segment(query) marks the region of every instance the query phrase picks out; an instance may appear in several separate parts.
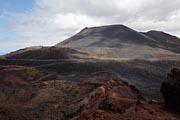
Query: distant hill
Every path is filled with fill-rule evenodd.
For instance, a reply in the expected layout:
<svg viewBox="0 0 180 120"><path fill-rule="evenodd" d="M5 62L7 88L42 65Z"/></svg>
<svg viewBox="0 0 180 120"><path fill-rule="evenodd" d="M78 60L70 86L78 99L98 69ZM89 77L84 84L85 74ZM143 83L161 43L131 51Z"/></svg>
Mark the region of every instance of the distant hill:
<svg viewBox="0 0 180 120"><path fill-rule="evenodd" d="M163 47L164 45L164 48L174 51L179 53L180 51L180 38L177 37L161 31L150 30L152 31L144 32L143 34L148 36L158 41L160 45L161 44Z"/></svg>
<svg viewBox="0 0 180 120"><path fill-rule="evenodd" d="M34 47L31 47L19 50L8 54L4 56L5 58L10 59L30 59L47 60L64 59L76 59L87 55L87 53L85 53L66 47L45 47L38 46Z"/></svg>
<svg viewBox="0 0 180 120"><path fill-rule="evenodd" d="M75 35L66 40L59 43L55 46L67 46L72 48L84 50L95 56L109 58L140 59L175 59L179 57L180 57L177 53L179 53L180 51L180 39L176 37L163 32L151 31L146 33L138 32L130 28L123 25L111 25L107 26L95 27L89 28L85 28Z"/></svg>

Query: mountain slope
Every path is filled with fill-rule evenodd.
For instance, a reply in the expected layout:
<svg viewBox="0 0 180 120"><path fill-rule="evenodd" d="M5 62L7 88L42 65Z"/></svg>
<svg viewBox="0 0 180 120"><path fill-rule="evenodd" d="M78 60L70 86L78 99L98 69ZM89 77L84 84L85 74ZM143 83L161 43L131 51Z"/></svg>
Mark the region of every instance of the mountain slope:
<svg viewBox="0 0 180 120"><path fill-rule="evenodd" d="M87 55L87 54L70 48L64 47L40 47L36 46L38 47L31 47L23 49L10 53L6 55L4 55L4 58L11 59L33 59L44 60L48 60L65 59L73 59L82 57Z"/></svg>
<svg viewBox="0 0 180 120"><path fill-rule="evenodd" d="M121 44L124 43L142 44L155 45L156 41L134 30L123 25L109 25L111 26L94 27L90 28L86 28L81 31L77 34L66 40L58 44L57 45L57 46L62 45L78 48L85 47L95 47L93 46L100 47L121 47Z"/></svg>
<svg viewBox="0 0 180 120"><path fill-rule="evenodd" d="M149 31L145 33L142 33L154 39L158 40L158 43L159 41L162 45L163 46L171 50L176 52L180 52L180 39L177 37L161 31L157 31L151 30L153 31Z"/></svg>
<svg viewBox="0 0 180 120"><path fill-rule="evenodd" d="M180 58L179 54L178 53L180 52L179 45L180 40L176 37L171 36L166 34L159 35L156 33L151 34L151 32L145 33L138 32L134 30L123 25L109 25L111 26L106 26L87 28L84 29L75 35L64 41L56 45L57 46L65 46L72 47L72 48L84 50L90 53L91 55L104 58L111 58L132 59L163 59L175 59ZM168 41L167 43L167 39L173 39Z"/></svg>

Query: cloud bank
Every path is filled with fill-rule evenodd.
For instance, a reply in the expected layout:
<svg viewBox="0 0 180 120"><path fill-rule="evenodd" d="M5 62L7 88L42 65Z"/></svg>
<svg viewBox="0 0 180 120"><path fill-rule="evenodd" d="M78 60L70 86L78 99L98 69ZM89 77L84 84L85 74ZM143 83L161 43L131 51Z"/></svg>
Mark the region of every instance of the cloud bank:
<svg viewBox="0 0 180 120"><path fill-rule="evenodd" d="M139 31L145 31L153 29L165 31L176 35L180 36L180 10L179 8L180 4L179 0L168 1L170 0L35 0L35 4L32 10L21 13L11 14L8 17L12 31L26 39L26 45L53 45L63 40L79 31L85 27L97 26L111 24L123 24L128 26Z"/></svg>

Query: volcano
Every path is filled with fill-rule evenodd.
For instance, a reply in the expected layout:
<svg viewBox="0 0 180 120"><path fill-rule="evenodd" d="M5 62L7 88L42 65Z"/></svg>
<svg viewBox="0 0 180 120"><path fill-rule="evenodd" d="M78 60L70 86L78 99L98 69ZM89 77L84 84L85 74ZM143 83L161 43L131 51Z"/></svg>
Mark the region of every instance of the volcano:
<svg viewBox="0 0 180 120"><path fill-rule="evenodd" d="M164 104L170 103L173 107L179 105L178 102L171 102L173 97L173 101L177 101L176 98L179 100L178 92L172 92L175 91L179 91L179 80L179 72L174 79L174 74L168 72L173 68L180 68L180 39L177 37L161 31L152 30L147 32L139 32L123 25L108 25L110 26L105 26L85 28L73 36L53 46L46 47L42 46L35 46L22 49L7 54L0 57L0 119L5 120L13 119L14 120L36 120L47 119L68 120L82 120L89 119L106 120L110 119L114 120L121 119L125 119L142 120L147 119L160 120L171 119L178 120L180 117L178 112L172 111L169 107L164 108ZM163 97L165 98L165 103L163 104ZM160 89L164 95L162 96L160 92ZM175 78L177 82L173 82ZM174 86L170 86L172 82ZM170 88L167 92L166 88ZM167 79L164 83L163 81Z"/></svg>
<svg viewBox="0 0 180 120"><path fill-rule="evenodd" d="M155 31L150 31L146 33L140 32L138 32L130 28L123 25L108 25L110 26L93 27L89 28L87 27L82 30L78 33L71 37L66 40L59 43L55 46L66 46L77 49L84 50L90 53L90 54L105 58L111 58L132 59L171 59L180 57L178 53L180 52L180 39L167 33Z"/></svg>

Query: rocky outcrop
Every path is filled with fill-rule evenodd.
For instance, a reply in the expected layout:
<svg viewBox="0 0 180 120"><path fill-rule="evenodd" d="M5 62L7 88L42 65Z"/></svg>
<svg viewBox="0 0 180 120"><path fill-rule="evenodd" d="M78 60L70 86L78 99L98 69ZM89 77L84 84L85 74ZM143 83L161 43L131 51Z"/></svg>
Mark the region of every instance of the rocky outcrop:
<svg viewBox="0 0 180 120"><path fill-rule="evenodd" d="M176 109L180 111L180 70L176 68L174 68L174 70L173 68L169 74L168 73L167 80L162 83L161 92L162 92L162 96L163 96L167 107L170 108Z"/></svg>
<svg viewBox="0 0 180 120"><path fill-rule="evenodd" d="M177 119L167 113L162 109L160 109L160 105L157 104L159 103L153 102L149 103L145 100L141 94L136 88L121 81L120 81L112 79L106 83L94 90L86 97L80 101L80 108L76 115L75 115L69 120L147 120L154 120Z"/></svg>
<svg viewBox="0 0 180 120"><path fill-rule="evenodd" d="M122 82L117 81L112 79L105 84L99 87L93 91L86 97L81 101L81 106L82 106L81 110L78 115L71 119L74 120L95 119L105 119L103 114L107 113L122 114L126 112L129 108L136 105L138 97L139 98L144 98L140 95L142 94L133 94L132 91L134 90L127 86ZM104 117L102 118L101 118L103 115ZM98 114L100 115L97 115Z"/></svg>
<svg viewBox="0 0 180 120"><path fill-rule="evenodd" d="M37 68L27 67L20 66L10 65L12 66L8 66L0 67L0 81L2 83L0 84L5 83L8 85L13 85L13 83L16 87L17 84L24 84L28 82L28 81L30 82L35 81L41 78L41 77L46 75L46 73L36 69Z"/></svg>

